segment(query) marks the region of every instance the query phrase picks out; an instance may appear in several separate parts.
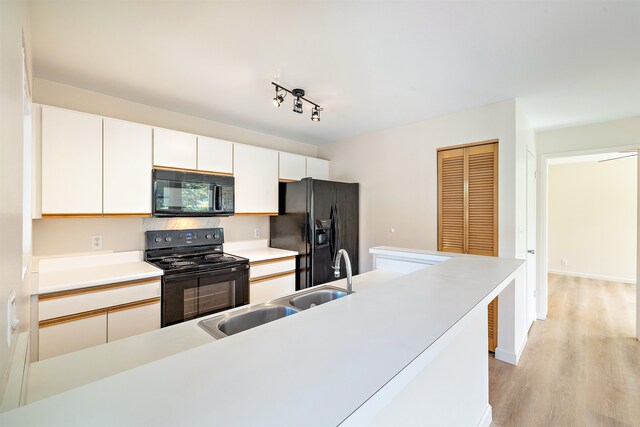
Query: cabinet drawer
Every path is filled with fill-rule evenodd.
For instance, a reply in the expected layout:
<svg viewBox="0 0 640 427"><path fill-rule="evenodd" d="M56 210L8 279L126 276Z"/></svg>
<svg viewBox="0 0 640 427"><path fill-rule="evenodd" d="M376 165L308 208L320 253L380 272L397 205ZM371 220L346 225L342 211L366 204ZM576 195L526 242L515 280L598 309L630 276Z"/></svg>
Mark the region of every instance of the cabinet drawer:
<svg viewBox="0 0 640 427"><path fill-rule="evenodd" d="M250 284L250 304L261 303L277 298L284 295L295 293L295 274L293 272L285 276L278 277L273 279L255 282Z"/></svg>
<svg viewBox="0 0 640 427"><path fill-rule="evenodd" d="M80 317L75 320L66 320L59 323L53 323L47 326L41 325L39 329L39 340L38 344L40 360L106 343L107 341L107 315L105 310L100 313L85 314L84 317Z"/></svg>
<svg viewBox="0 0 640 427"><path fill-rule="evenodd" d="M158 298L147 302L143 301L130 307L125 307L108 310L108 322L107 333L109 342L135 335L159 329L161 324L160 312L160 302Z"/></svg>
<svg viewBox="0 0 640 427"><path fill-rule="evenodd" d="M160 297L160 279L154 278L135 284L128 285L125 283L109 285L103 287L89 288L40 296L38 304L38 320L44 320L108 307L143 300Z"/></svg>
<svg viewBox="0 0 640 427"><path fill-rule="evenodd" d="M251 263L250 272L250 279L254 279L275 274L293 271L296 267L295 257L279 259Z"/></svg>

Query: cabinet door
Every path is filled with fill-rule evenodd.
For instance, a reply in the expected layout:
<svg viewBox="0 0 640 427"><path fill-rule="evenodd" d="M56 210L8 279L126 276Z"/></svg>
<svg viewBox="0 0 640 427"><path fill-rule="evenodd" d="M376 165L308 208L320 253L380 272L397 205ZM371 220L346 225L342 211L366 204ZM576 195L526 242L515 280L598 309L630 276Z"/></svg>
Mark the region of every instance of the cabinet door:
<svg viewBox="0 0 640 427"><path fill-rule="evenodd" d="M235 204L235 214L261 214L276 215L278 210L278 151L240 144L235 144L234 149Z"/></svg>
<svg viewBox="0 0 640 427"><path fill-rule="evenodd" d="M196 165L197 137L191 134L170 130L159 128L154 128L153 145L153 165L182 169L196 170Z"/></svg>
<svg viewBox="0 0 640 427"><path fill-rule="evenodd" d="M151 198L152 186L151 181L152 159L152 128L144 125L111 119L104 119L104 206L103 210L105 214L151 214Z"/></svg>
<svg viewBox="0 0 640 427"><path fill-rule="evenodd" d="M295 272L288 275L267 280L255 281L250 284L250 304L261 303L295 292Z"/></svg>
<svg viewBox="0 0 640 427"><path fill-rule="evenodd" d="M74 320L48 323L42 321L39 329L39 360L40 360L106 343L107 341L107 316L106 311L96 315L87 315L84 317L79 316Z"/></svg>
<svg viewBox="0 0 640 427"><path fill-rule="evenodd" d="M97 116L49 107L43 107L42 115L42 214L65 214L78 215L83 214L102 215L102 119Z"/></svg>
<svg viewBox="0 0 640 427"><path fill-rule="evenodd" d="M197 159L197 166L198 170L228 174L233 174L233 143L229 141L199 136L198 139L197 150L198 154Z"/></svg>
<svg viewBox="0 0 640 427"><path fill-rule="evenodd" d="M310 157L306 157L306 176L314 178L314 179L329 180L329 161Z"/></svg>
<svg viewBox="0 0 640 427"><path fill-rule="evenodd" d="M438 198L439 202L438 211L438 251L458 253L464 253L465 247L464 237L466 228L465 219L464 148L438 152Z"/></svg>
<svg viewBox="0 0 640 427"><path fill-rule="evenodd" d="M497 224L498 214L498 184L497 175L498 165L497 161L498 147L497 143L468 147L468 209L468 217L467 244L466 253L479 255L498 256L497 246L498 242Z"/></svg>
<svg viewBox="0 0 640 427"><path fill-rule="evenodd" d="M306 173L306 160L305 156L298 155L284 152L279 152L279 179L287 181L298 181L307 176Z"/></svg>
<svg viewBox="0 0 640 427"><path fill-rule="evenodd" d="M155 330L160 328L161 323L160 312L160 300L157 299L152 301L140 303L127 308L123 308L109 309L107 329L108 333L108 342Z"/></svg>

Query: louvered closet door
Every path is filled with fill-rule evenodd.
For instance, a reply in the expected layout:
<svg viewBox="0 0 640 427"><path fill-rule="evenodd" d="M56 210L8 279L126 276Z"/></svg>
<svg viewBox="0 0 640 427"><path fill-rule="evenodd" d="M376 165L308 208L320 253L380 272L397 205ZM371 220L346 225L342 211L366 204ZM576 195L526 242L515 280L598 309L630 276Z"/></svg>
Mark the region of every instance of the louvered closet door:
<svg viewBox="0 0 640 427"><path fill-rule="evenodd" d="M438 152L438 198L439 202L438 223L438 247L440 251L459 253L464 253L465 217L464 148Z"/></svg>
<svg viewBox="0 0 640 427"><path fill-rule="evenodd" d="M478 255L497 256L497 220L498 216L497 189L497 144L487 144L467 148L468 166L468 204L467 213L468 217L467 224L466 253Z"/></svg>
<svg viewBox="0 0 640 427"><path fill-rule="evenodd" d="M498 256L498 143L484 143L460 148L438 150L438 250L450 252L492 256ZM495 352L497 342L498 297L488 305L488 349Z"/></svg>

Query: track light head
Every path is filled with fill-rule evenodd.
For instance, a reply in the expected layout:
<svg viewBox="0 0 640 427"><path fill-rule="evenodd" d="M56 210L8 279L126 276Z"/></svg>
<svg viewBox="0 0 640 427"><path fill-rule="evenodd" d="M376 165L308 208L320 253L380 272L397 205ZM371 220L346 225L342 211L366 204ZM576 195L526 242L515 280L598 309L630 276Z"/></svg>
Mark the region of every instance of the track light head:
<svg viewBox="0 0 640 427"><path fill-rule="evenodd" d="M284 96L280 94L276 94L276 95L273 99L273 103L275 107L280 107L281 104L284 100Z"/></svg>
<svg viewBox="0 0 640 427"><path fill-rule="evenodd" d="M280 87L276 85L275 89L276 93L275 92L275 96L273 99L273 103L275 107L280 107L281 103L285 100L284 99L286 92L282 91Z"/></svg>
<svg viewBox="0 0 640 427"><path fill-rule="evenodd" d="M302 101L299 96L294 101L293 107L293 111L297 113L302 114L303 112L303 106Z"/></svg>
<svg viewBox="0 0 640 427"><path fill-rule="evenodd" d="M320 120L320 116L319 114L322 109L316 106L315 106L312 112L311 116L311 120L315 122L319 122Z"/></svg>

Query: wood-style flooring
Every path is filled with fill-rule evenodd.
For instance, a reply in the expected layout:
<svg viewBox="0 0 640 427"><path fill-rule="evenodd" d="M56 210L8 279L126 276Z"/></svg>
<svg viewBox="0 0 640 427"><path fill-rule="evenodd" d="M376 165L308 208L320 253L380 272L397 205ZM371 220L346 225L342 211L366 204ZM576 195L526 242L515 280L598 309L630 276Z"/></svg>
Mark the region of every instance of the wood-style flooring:
<svg viewBox="0 0 640 427"><path fill-rule="evenodd" d="M489 357L490 400L493 410L493 426L640 426L640 344L635 337L636 285L555 275L549 275L549 306L547 320L535 322L530 331L527 345L517 367Z"/></svg>

